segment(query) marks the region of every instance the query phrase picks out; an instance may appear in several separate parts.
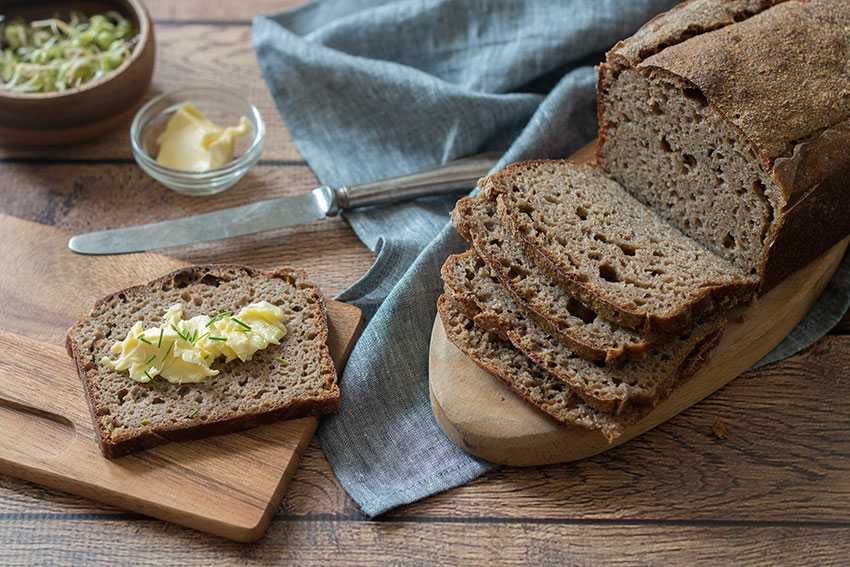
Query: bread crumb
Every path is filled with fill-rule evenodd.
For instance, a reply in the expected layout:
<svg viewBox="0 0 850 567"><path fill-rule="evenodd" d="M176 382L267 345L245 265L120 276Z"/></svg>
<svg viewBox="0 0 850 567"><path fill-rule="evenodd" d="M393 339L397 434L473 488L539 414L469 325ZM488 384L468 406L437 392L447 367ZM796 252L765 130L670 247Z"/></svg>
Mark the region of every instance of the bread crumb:
<svg viewBox="0 0 850 567"><path fill-rule="evenodd" d="M729 426L727 422L719 418L716 418L712 425L712 432L717 439L723 440L727 439L729 432Z"/></svg>

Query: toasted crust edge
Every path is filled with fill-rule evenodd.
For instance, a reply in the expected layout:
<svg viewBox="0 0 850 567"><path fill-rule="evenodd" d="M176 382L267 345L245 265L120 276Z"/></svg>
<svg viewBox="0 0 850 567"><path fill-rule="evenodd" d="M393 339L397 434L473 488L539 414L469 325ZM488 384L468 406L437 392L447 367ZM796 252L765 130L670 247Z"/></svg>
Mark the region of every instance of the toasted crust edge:
<svg viewBox="0 0 850 567"><path fill-rule="evenodd" d="M66 350L73 359L83 386L87 403L102 454L107 458L112 459L137 451L174 441L182 441L235 432L278 420L321 415L335 411L339 408L340 396L335 367L327 345L328 329L326 305L318 287L309 280L306 271L294 268L280 268L270 271L264 271L240 264L204 264L181 268L149 281L114 292L98 300L87 314L72 325L66 336ZM181 274L194 274L226 269L243 270L252 277L260 276L279 279L292 277L315 295L321 315L321 323L316 339L320 345L321 369L328 391L327 396L308 398L297 398L266 411L249 413L226 419L208 422L197 420L180 426L157 428L112 439L100 425L97 414L97 398L93 382L84 366L78 343L72 336L83 320L90 316L101 305L119 295L142 291L148 288L174 279Z"/></svg>

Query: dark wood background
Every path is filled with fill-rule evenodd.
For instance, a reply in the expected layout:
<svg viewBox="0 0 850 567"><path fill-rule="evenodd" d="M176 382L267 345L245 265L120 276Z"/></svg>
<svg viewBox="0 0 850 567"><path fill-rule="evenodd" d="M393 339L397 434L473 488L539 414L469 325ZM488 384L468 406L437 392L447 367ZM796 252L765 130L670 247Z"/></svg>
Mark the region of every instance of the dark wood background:
<svg viewBox="0 0 850 567"><path fill-rule="evenodd" d="M850 358L850 323L847 319L829 336L800 356L743 376L701 404L625 446L580 463L529 469L502 468L468 485L389 513L378 521L368 521L338 485L316 441L310 446L266 538L254 545L240 545L0 476L0 564L93 561L147 564L271 563L285 561L309 564L372 562L636 563L683 564L699 559L714 563L846 564L850 546L850 390L847 375ZM266 152L260 165L233 190L212 198L183 198L157 185L132 162L126 128L93 145L47 151L0 150L0 212L74 231L111 227L207 211L312 188L317 182L289 137L263 84L250 42L250 19L254 14L271 12L298 2L279 0L212 2L205 0L146 0L157 24L158 62L151 94L194 85L239 86L259 107L269 126ZM167 251L170 255L192 262L248 261L262 267L287 264L307 268L328 294L336 293L361 276L373 257L341 220L331 220L299 228ZM720 423L729 431L718 437Z"/></svg>

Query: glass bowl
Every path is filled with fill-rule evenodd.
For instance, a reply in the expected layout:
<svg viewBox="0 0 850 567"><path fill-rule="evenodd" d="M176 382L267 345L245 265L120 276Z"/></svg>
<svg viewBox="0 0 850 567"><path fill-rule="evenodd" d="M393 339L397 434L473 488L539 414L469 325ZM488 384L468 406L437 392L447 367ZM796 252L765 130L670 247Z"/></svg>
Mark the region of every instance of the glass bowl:
<svg viewBox="0 0 850 567"><path fill-rule="evenodd" d="M219 193L233 186L258 162L262 154L265 135L265 126L258 109L237 93L219 88L193 88L161 95L151 100L138 111L131 125L131 142L134 158L144 171L165 186L181 194L199 196ZM251 134L236 139L234 151L234 160L222 167L206 172L191 172L176 170L159 164L156 160L159 145L156 140L164 130L167 122L173 113L185 102L191 102L213 122L223 127L238 125L242 116L246 116L251 128Z"/></svg>

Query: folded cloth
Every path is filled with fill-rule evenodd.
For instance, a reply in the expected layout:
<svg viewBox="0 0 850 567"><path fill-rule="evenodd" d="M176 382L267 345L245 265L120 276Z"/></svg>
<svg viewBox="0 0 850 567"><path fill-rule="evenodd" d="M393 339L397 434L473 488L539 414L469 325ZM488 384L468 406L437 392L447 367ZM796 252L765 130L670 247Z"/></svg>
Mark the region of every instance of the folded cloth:
<svg viewBox="0 0 850 567"><path fill-rule="evenodd" d="M628 36L653 15L672 6L676 0L343 0L314 3L275 16L255 18L253 40L264 76L293 140L322 183L339 186L413 172L483 151L504 150L500 165L527 158L568 156L595 137L595 65L618 39ZM366 275L338 297L362 308L370 321L354 349L341 380L341 412L324 420L319 431L322 446L342 486L369 517L466 482L494 467L457 449L442 433L431 414L428 393L428 348L437 297L442 288L438 271L445 258L465 246L447 222L455 198L441 197L347 213L346 218L359 237L378 257ZM763 362L779 360L809 346L831 328L850 304L850 267L847 263L806 321Z"/></svg>

